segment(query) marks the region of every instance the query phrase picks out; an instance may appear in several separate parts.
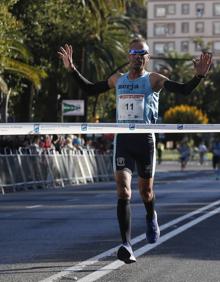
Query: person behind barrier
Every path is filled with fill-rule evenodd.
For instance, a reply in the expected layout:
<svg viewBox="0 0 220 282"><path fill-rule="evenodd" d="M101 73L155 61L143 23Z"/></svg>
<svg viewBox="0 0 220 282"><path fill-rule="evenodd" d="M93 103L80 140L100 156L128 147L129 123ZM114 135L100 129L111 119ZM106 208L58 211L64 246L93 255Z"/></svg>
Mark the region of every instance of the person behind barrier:
<svg viewBox="0 0 220 282"><path fill-rule="evenodd" d="M78 151L82 151L83 150L84 140L81 136L77 135L78 136L74 136L73 141L72 140L73 145Z"/></svg>
<svg viewBox="0 0 220 282"><path fill-rule="evenodd" d="M163 153L164 149L164 144L162 142L158 142L157 145L157 152L158 164L161 164L162 162Z"/></svg>
<svg viewBox="0 0 220 282"><path fill-rule="evenodd" d="M180 155L180 159L181 169L183 171L185 169L187 164L189 160L191 155L191 151L189 146L187 142L188 141L182 141L179 147L178 146L178 151Z"/></svg>
<svg viewBox="0 0 220 282"><path fill-rule="evenodd" d="M42 149L40 145L41 141L41 136L37 135L36 134L33 138L33 139L29 147L30 153L33 154L37 154L37 155L41 154L42 150Z"/></svg>
<svg viewBox="0 0 220 282"><path fill-rule="evenodd" d="M65 140L64 150L65 149L68 151L72 151L72 152L77 150L75 146L73 144L73 137L70 136L72 135L68 135Z"/></svg>
<svg viewBox="0 0 220 282"><path fill-rule="evenodd" d="M213 168L215 172L216 181L220 179L220 137L216 137L218 138L215 138L214 142L213 142L212 147L213 159L212 157Z"/></svg>
<svg viewBox="0 0 220 282"><path fill-rule="evenodd" d="M204 164L205 156L208 150L207 147L203 141L199 144L198 148L199 156L199 161L200 165L203 165Z"/></svg>
<svg viewBox="0 0 220 282"><path fill-rule="evenodd" d="M117 72L112 75L106 80L94 83L88 80L79 73L74 64L72 58L73 51L72 46L67 44L58 51L58 55L62 60L65 68L72 73L72 77L84 91L90 95L96 95L107 91L112 88L116 88L116 115L117 123L128 123L132 124L139 123L153 124L157 122L158 115L159 93L163 88L168 92L180 93L184 95L189 95L193 90L207 74L212 63L212 55L209 53L202 53L198 59L193 60L195 71L194 77L186 83L180 83L170 80L163 75L155 72L150 72L146 70L150 57L150 51L146 41L142 38L134 38L131 42L128 49L129 71L124 74ZM131 208L130 203L132 191L131 190L131 184L132 174L136 163L138 175L138 185L140 194L146 210L146 238L149 243L155 243L158 239L160 235L160 231L157 219L157 214L154 207L155 201L153 186L156 159L155 144L155 139L154 134L116 134L114 142L114 157L113 164L114 168L118 199L117 206L117 216L121 235L122 243L117 253L117 258L127 263L131 263L136 261L131 244Z"/></svg>

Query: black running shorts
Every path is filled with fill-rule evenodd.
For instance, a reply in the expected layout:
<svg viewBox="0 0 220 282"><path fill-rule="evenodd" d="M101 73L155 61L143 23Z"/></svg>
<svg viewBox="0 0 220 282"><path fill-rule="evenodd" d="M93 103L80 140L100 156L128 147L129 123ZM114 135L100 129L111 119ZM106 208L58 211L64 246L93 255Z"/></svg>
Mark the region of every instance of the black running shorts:
<svg viewBox="0 0 220 282"><path fill-rule="evenodd" d="M155 144L155 140L154 135L150 134L116 134L114 142L114 148L113 163L114 171L125 170L132 174L135 168L135 163L137 170L139 176L145 179L152 178L154 175L156 161Z"/></svg>

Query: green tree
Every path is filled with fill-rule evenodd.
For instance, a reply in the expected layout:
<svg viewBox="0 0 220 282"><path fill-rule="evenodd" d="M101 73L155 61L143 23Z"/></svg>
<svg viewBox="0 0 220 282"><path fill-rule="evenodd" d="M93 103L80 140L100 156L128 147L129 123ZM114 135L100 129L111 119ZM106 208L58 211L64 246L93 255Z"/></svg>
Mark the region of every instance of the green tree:
<svg viewBox="0 0 220 282"><path fill-rule="evenodd" d="M205 43L202 37L197 37L195 38L194 38L193 42L197 45L200 50L204 52L210 52L212 44L212 42Z"/></svg>
<svg viewBox="0 0 220 282"><path fill-rule="evenodd" d="M193 92L188 96L184 96L180 94L168 93L164 92L161 96L160 102L160 113L163 117L165 112L170 108L177 106L175 105L187 104L191 106L195 106L199 108L209 116L209 121L212 122L215 120L213 114L216 116L218 101L217 95L218 83L217 77L219 73L218 68L213 68L208 75L206 79L202 80ZM192 56L188 54L179 54L175 52L172 52L168 54L165 62L169 65L170 69L170 74L167 76L171 79L180 82L187 82L192 78L195 73L192 61Z"/></svg>
<svg viewBox="0 0 220 282"><path fill-rule="evenodd" d="M20 76L26 78L36 89L40 89L41 83L41 79L46 75L43 71L35 67L33 67L29 64L31 56L28 50L24 47L23 42L20 38L22 38L21 32L21 23L15 19L9 10L12 5L17 1L11 0L9 1L3 1L0 5L0 23L1 21L0 30L0 92L0 111L1 121L3 122L7 121L7 111L9 98L10 94L15 94L9 84L10 82L8 78L10 78L9 73L11 73L15 76Z"/></svg>
<svg viewBox="0 0 220 282"><path fill-rule="evenodd" d="M180 124L178 123L187 124L207 124L209 121L207 114L200 110L198 107L194 106L187 105L181 104L183 105L178 105L170 108L165 112L163 121L164 123L175 124ZM166 139L169 140L176 141L180 141L182 138L182 134L166 134ZM194 140L201 138L201 134L185 134L190 141Z"/></svg>
<svg viewBox="0 0 220 282"><path fill-rule="evenodd" d="M206 112L209 118L209 122L212 123L220 123L220 117L219 113L220 105L220 79L219 81L220 73L220 65L216 65L211 71L208 78L204 80L203 84L204 88L204 94L202 97L201 109Z"/></svg>
<svg viewBox="0 0 220 282"><path fill-rule="evenodd" d="M170 73L166 74L169 78L169 79L180 82L185 82L191 79L192 78L193 68L192 57L188 54L180 54L175 51L168 53L164 61L164 66L168 65L169 72ZM165 111L166 111L170 108L175 106L176 105L188 103L187 98L182 96L182 95L172 93L168 93L164 92L160 97L160 113L163 117Z"/></svg>
<svg viewBox="0 0 220 282"><path fill-rule="evenodd" d="M205 114L195 106L183 105L179 105L177 106L176 106L167 110L164 115L164 122L166 123L177 124L175 123L194 124L198 124L202 123L203 124L207 124L208 122L208 118L206 114Z"/></svg>
<svg viewBox="0 0 220 282"><path fill-rule="evenodd" d="M133 32L133 33L138 35L140 34L145 38L147 38L147 2L149 1L128 1L127 5L127 11L126 15L131 19L131 23L132 25L131 29Z"/></svg>
<svg viewBox="0 0 220 282"><path fill-rule="evenodd" d="M14 7L13 12L24 24L24 31L26 35L26 43L34 55L34 60L37 64L45 66L48 73L48 78L44 81L42 89L39 93L36 103L35 118L40 121L44 117L43 121L54 121L58 119L57 113L59 106L58 96L62 99L75 98L80 98L84 95L73 82L70 74L66 73L58 59L56 52L60 46L67 42L73 45L74 49L74 60L80 71L90 79L94 81L105 78L115 67L123 61L124 54L124 49L130 37L129 22L125 15L127 1L72 1L68 0L64 2L60 0L34 1L19 0ZM88 108L91 113L90 104Z"/></svg>

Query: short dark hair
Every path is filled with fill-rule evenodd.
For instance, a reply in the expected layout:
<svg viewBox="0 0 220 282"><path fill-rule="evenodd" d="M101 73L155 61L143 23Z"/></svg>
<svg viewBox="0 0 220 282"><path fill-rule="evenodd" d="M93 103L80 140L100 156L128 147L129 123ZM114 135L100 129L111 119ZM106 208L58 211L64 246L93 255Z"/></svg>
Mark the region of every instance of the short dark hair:
<svg viewBox="0 0 220 282"><path fill-rule="evenodd" d="M142 37L137 37L133 38L130 42L129 46L133 45L135 43L143 43L148 45L146 39Z"/></svg>
<svg viewBox="0 0 220 282"><path fill-rule="evenodd" d="M132 45L136 43L141 43L147 46L145 47L147 48L143 48L146 49L147 52L145 53L149 54L149 47L145 38L141 37L137 37L135 38L130 42L129 47L132 48Z"/></svg>

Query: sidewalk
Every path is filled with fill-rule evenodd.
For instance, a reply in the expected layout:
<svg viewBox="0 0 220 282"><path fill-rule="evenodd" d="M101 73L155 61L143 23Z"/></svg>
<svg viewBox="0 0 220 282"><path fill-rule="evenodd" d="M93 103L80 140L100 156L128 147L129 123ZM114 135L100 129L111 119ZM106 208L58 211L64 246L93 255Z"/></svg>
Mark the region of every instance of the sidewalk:
<svg viewBox="0 0 220 282"><path fill-rule="evenodd" d="M176 178L183 178L193 176L191 177L196 177L207 176L213 178L215 177L214 171L212 167L212 163L211 161L207 161L201 166L198 161L192 161L187 164L186 169L182 171L180 167L180 162L176 161L165 161L160 164L156 164L155 180L160 180L164 179L164 180Z"/></svg>
<svg viewBox="0 0 220 282"><path fill-rule="evenodd" d="M168 172L175 171L179 171L181 172L180 162L178 161L165 161L160 164L157 163L156 166L156 172L164 171ZM183 171L190 171L213 170L212 166L212 162L211 161L207 161L202 165L200 165L198 161L189 161L187 165L185 170Z"/></svg>

